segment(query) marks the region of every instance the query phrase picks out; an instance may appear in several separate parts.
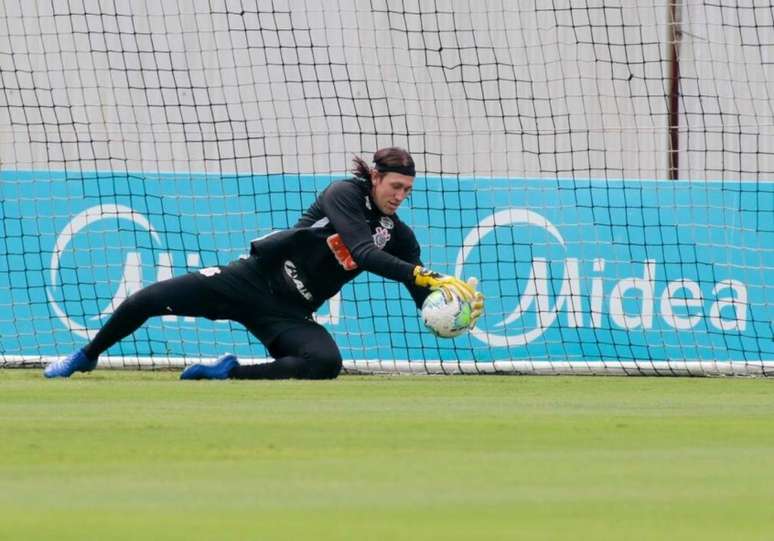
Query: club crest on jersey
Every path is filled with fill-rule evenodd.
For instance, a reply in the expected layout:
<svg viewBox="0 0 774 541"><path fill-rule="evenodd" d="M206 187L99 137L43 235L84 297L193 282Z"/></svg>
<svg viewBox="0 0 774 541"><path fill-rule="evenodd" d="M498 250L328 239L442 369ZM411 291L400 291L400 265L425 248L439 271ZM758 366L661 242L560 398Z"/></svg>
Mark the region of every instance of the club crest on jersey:
<svg viewBox="0 0 774 541"><path fill-rule="evenodd" d="M380 249L384 248L391 237L391 235L388 229L383 227L377 227L375 232L373 236L374 244Z"/></svg>
<svg viewBox="0 0 774 541"><path fill-rule="evenodd" d="M387 216L382 216L380 219L380 223L384 228L389 230L394 228L394 224L392 220L392 219Z"/></svg>

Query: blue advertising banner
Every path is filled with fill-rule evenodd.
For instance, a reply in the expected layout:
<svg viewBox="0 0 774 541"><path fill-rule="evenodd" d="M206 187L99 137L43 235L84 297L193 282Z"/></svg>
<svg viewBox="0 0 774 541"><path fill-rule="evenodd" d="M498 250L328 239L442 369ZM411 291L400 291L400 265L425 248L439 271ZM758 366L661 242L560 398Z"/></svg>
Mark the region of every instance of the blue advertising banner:
<svg viewBox="0 0 774 541"><path fill-rule="evenodd" d="M323 308L317 318L333 333L346 359L491 361L525 359L552 362L644 359L656 363L670 360L743 361L773 360L774 183L617 180L570 180L419 177L413 195L398 214L415 230L427 266L439 272L478 277L487 302L485 315L471 334L451 340L439 340L425 330L403 286L364 273ZM332 177L295 175L136 174L0 171L0 308L0 354L6 356L45 356L66 354L89 340L126 295L154 281L229 261L246 252L250 239L291 225ZM227 350L248 357L262 357L266 352L237 324L166 316L153 321L109 352L113 355L185 357L215 357Z"/></svg>

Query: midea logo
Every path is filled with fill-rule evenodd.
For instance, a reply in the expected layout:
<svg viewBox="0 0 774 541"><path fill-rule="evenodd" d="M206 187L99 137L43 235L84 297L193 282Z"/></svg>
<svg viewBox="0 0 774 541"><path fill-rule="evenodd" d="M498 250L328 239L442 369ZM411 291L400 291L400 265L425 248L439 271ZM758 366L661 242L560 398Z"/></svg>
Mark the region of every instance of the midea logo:
<svg viewBox="0 0 774 541"><path fill-rule="evenodd" d="M665 283L656 260L648 259L641 263L623 262L624 272L613 273L609 269L623 263L610 264L603 258L584 260L574 257L565 257L561 287L554 287L548 258L532 257L527 275L514 278L524 285L512 311L497 324L472 329L473 337L493 347L518 347L534 342L553 326L564 311L563 325L570 328L600 328L605 326L605 317L610 323L609 328L650 330L658 315L664 330L690 330L705 321L707 326L726 332L745 332L748 320L748 294L746 285L735 279L718 280L709 292L703 292L699 283L683 277ZM76 236L89 226L103 220L126 220L149 235L158 258L155 264L155 281L172 277L172 253L163 250L161 237L146 217L128 207L115 204L105 204L88 208L73 218L58 235L51 258L47 295L52 311L65 327L77 335L91 339L98 331L73 319L59 303L54 293L62 287L60 276L63 258ZM510 208L495 213L482 220L468 233L456 258L455 275L462 278L466 262L474 250L497 249L481 246L482 239L499 228L521 225L542 229L566 254L567 243L558 229L542 215L528 209ZM98 321L111 314L124 299L144 286L141 253L137 250L112 247L114 259L123 258L122 277L110 300L91 321ZM503 301L491 292L501 292L504 280L497 276L484 276L480 284L488 295L487 308L491 318ZM316 318L319 323L339 324L342 309L340 294L328 302L330 312ZM186 265L192 270L200 266L199 253L186 254ZM69 272L92 271L91 260L82 265L79 260ZM78 286L88 287L92 295L97 284L78 281ZM163 316L165 321L175 320L176 316ZM642 265L635 273L630 269L636 265ZM636 276L619 278L625 272ZM96 297L106 299L110 293ZM633 298L638 308L632 309ZM520 323L517 333L512 328ZM612 289L604 286L614 282ZM664 288L657 292L657 284Z"/></svg>
<svg viewBox="0 0 774 541"><path fill-rule="evenodd" d="M644 260L641 274L618 280L605 299L604 283L615 279L603 274L607 266L605 258L593 258L590 292L581 286L589 280L580 274L582 260L568 256L564 262L564 274L559 290L552 303L550 292L552 279L547 258L533 257L527 280L517 304L511 313L492 327L506 329L511 324L519 320L531 309L535 319L535 325L523 324L524 329L517 333L496 332L479 328L472 329L473 336L492 347L514 347L523 346L536 340L554 325L562 310L567 314L566 326L572 328L587 327L598 328L603 326L603 315L607 314L612 326L628 330L654 328L655 305L664 323L673 330L686 330L697 327L706 314L709 325L720 331L745 331L747 323L748 299L747 287L740 281L729 279L717 281L710 292L714 298L706 311L704 295L698 282L685 278L669 281L661 292L656 291L658 264L654 259ZM566 251L566 243L558 229L540 214L526 209L511 208L497 212L481 221L466 237L456 260L455 275L462 278L465 262L484 237L499 227L518 225L533 226L544 230ZM627 294L639 300L639 314L627 313L623 304ZM491 311L499 300L490 295L487 307ZM486 285L487 281L485 276L481 284Z"/></svg>

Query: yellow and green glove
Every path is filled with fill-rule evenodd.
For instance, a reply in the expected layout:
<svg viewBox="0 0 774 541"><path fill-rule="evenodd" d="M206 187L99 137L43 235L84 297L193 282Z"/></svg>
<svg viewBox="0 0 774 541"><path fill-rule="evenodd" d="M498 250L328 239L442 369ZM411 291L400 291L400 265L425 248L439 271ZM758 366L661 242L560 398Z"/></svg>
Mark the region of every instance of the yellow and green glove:
<svg viewBox="0 0 774 541"><path fill-rule="evenodd" d="M474 298L471 302L471 322L469 326L471 329L475 327L479 318L480 318L484 311L484 296L478 291L476 289L478 282L477 278L472 277L467 280L467 285L474 290Z"/></svg>
<svg viewBox="0 0 774 541"><path fill-rule="evenodd" d="M443 275L420 266L416 266L414 270L414 280L416 285L422 287L426 287L432 290L442 290L445 294L449 293L454 294L463 300L470 303L472 308L470 329L475 327L477 321L483 313L484 307L484 298L482 294L476 290L478 280L474 277L469 278L467 283L453 276Z"/></svg>

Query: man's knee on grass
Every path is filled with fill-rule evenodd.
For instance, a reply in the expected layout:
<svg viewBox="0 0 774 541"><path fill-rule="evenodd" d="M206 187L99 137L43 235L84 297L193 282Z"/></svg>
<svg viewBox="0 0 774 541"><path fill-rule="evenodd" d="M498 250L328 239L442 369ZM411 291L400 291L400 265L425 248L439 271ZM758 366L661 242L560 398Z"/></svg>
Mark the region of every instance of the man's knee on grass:
<svg viewBox="0 0 774 541"><path fill-rule="evenodd" d="M280 360L288 365L290 377L296 379L310 379L314 380L331 379L335 379L340 373L342 366L342 359L339 351L306 351L302 352L302 356L296 357L286 357Z"/></svg>

